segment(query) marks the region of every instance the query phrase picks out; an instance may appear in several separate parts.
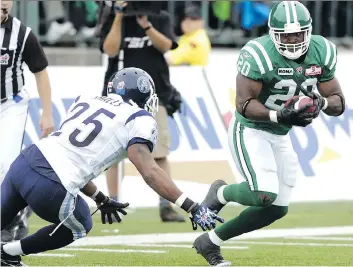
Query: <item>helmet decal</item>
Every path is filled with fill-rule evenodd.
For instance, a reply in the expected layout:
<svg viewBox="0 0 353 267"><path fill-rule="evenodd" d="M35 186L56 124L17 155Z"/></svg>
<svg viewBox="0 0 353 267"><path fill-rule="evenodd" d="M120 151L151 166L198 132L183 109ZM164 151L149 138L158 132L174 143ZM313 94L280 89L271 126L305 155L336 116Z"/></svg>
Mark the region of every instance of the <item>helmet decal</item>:
<svg viewBox="0 0 353 267"><path fill-rule="evenodd" d="M137 80L137 86L140 92L144 93L148 93L150 91L150 87L149 83L148 78L144 76L140 76Z"/></svg>

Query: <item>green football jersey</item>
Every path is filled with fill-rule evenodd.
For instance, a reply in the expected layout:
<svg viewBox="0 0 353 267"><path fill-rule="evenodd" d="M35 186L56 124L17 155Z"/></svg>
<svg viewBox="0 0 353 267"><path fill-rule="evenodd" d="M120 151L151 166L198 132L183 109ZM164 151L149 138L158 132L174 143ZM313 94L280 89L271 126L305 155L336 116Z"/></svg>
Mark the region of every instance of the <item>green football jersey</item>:
<svg viewBox="0 0 353 267"><path fill-rule="evenodd" d="M303 94L300 90L301 86L309 91L316 91L318 83L328 81L333 79L336 67L337 55L336 46L324 37L317 35L312 35L308 51L304 61L300 63L286 58L279 54L269 35L251 40L241 49L237 64L238 71L243 75L254 80L262 81L263 87L258 99L263 104L270 110L281 110L284 106L286 101L292 97ZM262 122L247 119L236 111L236 116L240 123L248 127L270 132L274 134L283 135L287 134L291 127L287 125L271 122Z"/></svg>

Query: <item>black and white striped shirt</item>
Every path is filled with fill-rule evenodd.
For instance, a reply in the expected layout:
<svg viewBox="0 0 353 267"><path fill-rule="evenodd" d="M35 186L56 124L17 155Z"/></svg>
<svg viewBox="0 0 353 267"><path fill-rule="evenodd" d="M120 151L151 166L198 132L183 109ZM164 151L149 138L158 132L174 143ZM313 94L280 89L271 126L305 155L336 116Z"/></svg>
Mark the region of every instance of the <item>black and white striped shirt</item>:
<svg viewBox="0 0 353 267"><path fill-rule="evenodd" d="M15 17L9 16L7 20L1 24L0 32L1 54L0 58L1 80L1 95L0 93L1 103L12 97L20 92L25 84L23 69L23 63L26 63L29 69L32 73L36 73L42 71L48 66L48 62L41 45L36 37L29 27L28 27Z"/></svg>

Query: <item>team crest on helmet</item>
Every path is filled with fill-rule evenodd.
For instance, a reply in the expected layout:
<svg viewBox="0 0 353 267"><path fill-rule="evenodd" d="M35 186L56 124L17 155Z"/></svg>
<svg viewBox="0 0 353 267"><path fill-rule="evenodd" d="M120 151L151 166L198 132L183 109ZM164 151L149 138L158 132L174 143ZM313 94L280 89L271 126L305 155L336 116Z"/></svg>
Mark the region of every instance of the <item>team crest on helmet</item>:
<svg viewBox="0 0 353 267"><path fill-rule="evenodd" d="M125 82L124 81L120 81L117 85L117 88L115 89L120 89L118 90L123 89L124 89L125 85Z"/></svg>
<svg viewBox="0 0 353 267"><path fill-rule="evenodd" d="M140 76L137 80L137 86L140 92L144 93L148 93L150 90L150 84L148 78L144 77L145 76Z"/></svg>

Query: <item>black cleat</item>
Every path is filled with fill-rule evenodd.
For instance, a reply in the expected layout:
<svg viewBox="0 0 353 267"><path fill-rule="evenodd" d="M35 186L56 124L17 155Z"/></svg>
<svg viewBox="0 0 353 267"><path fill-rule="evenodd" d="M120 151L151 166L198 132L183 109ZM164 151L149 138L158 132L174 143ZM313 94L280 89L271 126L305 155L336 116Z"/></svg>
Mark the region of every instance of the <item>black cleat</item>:
<svg viewBox="0 0 353 267"><path fill-rule="evenodd" d="M9 266L13 267L18 266L23 266L27 267L27 265L23 264L21 261L21 257L19 256L14 256L7 254L3 249L3 245L6 243L2 243L1 246L1 264L0 266Z"/></svg>
<svg viewBox="0 0 353 267"><path fill-rule="evenodd" d="M199 255L200 253L202 257L205 258L209 265L212 266L220 267L227 266L231 266L231 262L229 261L224 260L223 256L222 256L220 251L220 247L212 243L212 242L209 237L208 233L205 233L201 235L194 241L193 245L193 249L194 247Z"/></svg>
<svg viewBox="0 0 353 267"><path fill-rule="evenodd" d="M216 180L216 181L212 183L208 192L205 198L201 204L207 206L211 210L218 214L225 205L226 204L222 204L218 199L217 194L218 189L222 186L227 184L225 181L221 180Z"/></svg>

